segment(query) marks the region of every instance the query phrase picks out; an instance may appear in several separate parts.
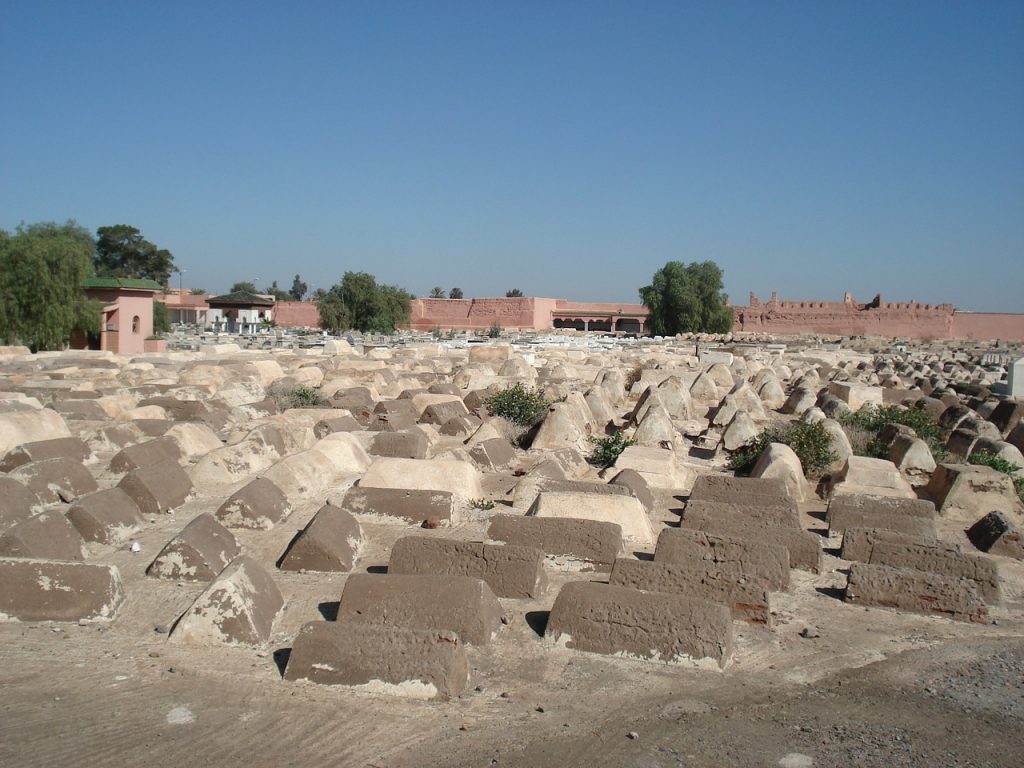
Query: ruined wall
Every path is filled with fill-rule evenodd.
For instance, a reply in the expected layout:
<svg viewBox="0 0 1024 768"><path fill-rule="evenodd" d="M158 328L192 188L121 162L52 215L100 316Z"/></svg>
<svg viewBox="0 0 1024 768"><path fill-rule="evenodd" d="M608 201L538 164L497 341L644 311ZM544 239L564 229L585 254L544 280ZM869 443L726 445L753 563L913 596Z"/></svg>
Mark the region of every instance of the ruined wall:
<svg viewBox="0 0 1024 768"><path fill-rule="evenodd" d="M284 328L319 328L320 316L315 302L275 302L272 316L277 326Z"/></svg>
<svg viewBox="0 0 1024 768"><path fill-rule="evenodd" d="M950 339L954 338L1024 340L1024 314L970 313L957 312L952 304L923 304L916 302L882 302L879 296L867 304L855 302L850 293L846 293L842 302L780 300L774 292L769 302L762 302L751 292L749 305L732 307L737 318L733 330L784 335L795 335L806 333L846 336L872 335L921 339Z"/></svg>

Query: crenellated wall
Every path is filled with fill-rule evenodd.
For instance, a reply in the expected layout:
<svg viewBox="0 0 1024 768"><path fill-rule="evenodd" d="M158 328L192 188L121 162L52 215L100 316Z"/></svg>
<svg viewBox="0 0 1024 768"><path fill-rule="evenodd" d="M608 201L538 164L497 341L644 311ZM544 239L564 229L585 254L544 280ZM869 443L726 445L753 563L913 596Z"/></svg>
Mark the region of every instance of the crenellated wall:
<svg viewBox="0 0 1024 768"><path fill-rule="evenodd" d="M1024 314L965 313L957 312L952 304L925 304L917 302L882 302L880 296L865 304L857 303L848 291L841 302L780 300L774 291L771 299L764 303L752 292L748 305L732 307L737 318L733 330L784 335L807 333L846 336L876 335L886 337L901 337L921 339L998 339L1010 341L1024 341Z"/></svg>

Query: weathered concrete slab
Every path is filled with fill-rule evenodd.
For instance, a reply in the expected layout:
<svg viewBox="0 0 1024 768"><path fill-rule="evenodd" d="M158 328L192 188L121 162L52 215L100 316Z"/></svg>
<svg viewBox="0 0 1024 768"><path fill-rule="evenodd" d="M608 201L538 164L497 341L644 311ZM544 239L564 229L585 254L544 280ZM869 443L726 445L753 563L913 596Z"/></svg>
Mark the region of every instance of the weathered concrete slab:
<svg viewBox="0 0 1024 768"><path fill-rule="evenodd" d="M181 451L176 441L169 437L161 437L127 446L112 457L109 467L112 472L119 473L126 472L143 467L172 461L179 462L181 458Z"/></svg>
<svg viewBox="0 0 1024 768"><path fill-rule="evenodd" d="M765 505L783 506L794 503L782 478L752 477L739 477L709 473L696 476L689 497L689 501L701 501L724 502L754 506Z"/></svg>
<svg viewBox="0 0 1024 768"><path fill-rule="evenodd" d="M821 538L815 534L792 526L777 526L761 520L742 515L726 515L718 512L709 516L691 515L687 513L681 522L682 528L692 529L714 534L761 542L785 547L788 553L790 567L817 573L820 569L821 557Z"/></svg>
<svg viewBox="0 0 1024 768"><path fill-rule="evenodd" d="M23 444L58 438L71 437L71 432L64 420L56 411L47 408L0 412L0 455L4 456L15 447Z"/></svg>
<svg viewBox="0 0 1024 768"><path fill-rule="evenodd" d="M347 578L341 598L338 621L378 624L407 628L455 632L463 642L475 645L486 645L502 625L503 610L493 592L482 579L459 576L431 575L397 575L353 574Z"/></svg>
<svg viewBox="0 0 1024 768"><path fill-rule="evenodd" d="M230 562L241 554L241 549L232 533L209 514L204 513L197 516L165 545L147 569L146 574L152 577L190 581L205 581L214 579Z"/></svg>
<svg viewBox="0 0 1024 768"><path fill-rule="evenodd" d="M369 446L368 453L373 456L415 459L426 459L429 445L425 435L416 429L407 431L381 431L374 437Z"/></svg>
<svg viewBox="0 0 1024 768"><path fill-rule="evenodd" d="M147 466L128 472L118 484L135 502L143 514L160 514L169 512L183 504L193 489L189 477L177 462L168 461L161 464Z"/></svg>
<svg viewBox="0 0 1024 768"><path fill-rule="evenodd" d="M747 578L763 581L771 590L785 590L789 583L789 553L787 548L778 544L767 543L758 539L750 540L734 536L715 534L686 529L665 529L660 533L655 554L655 562L660 562L690 566L708 567L704 561L720 566L734 567Z"/></svg>
<svg viewBox="0 0 1024 768"><path fill-rule="evenodd" d="M735 569L727 567L720 568L707 561L685 564L662 562L641 561L628 558L618 558L610 574L609 584L646 591L679 594L705 601L728 605L734 619L755 624L771 625L771 614L767 585L760 580L743 578Z"/></svg>
<svg viewBox="0 0 1024 768"><path fill-rule="evenodd" d="M287 518L291 513L292 507L284 493L270 480L264 477L255 479L229 497L217 510L215 514L218 521L229 528L243 528L268 530Z"/></svg>
<svg viewBox="0 0 1024 768"><path fill-rule="evenodd" d="M0 534L0 557L64 560L75 561L85 559L84 540L64 514L58 511L46 511L23 520Z"/></svg>
<svg viewBox="0 0 1024 768"><path fill-rule="evenodd" d="M522 599L539 597L547 589L547 578L543 563L543 553L540 549L514 545L498 545L421 536L408 536L400 539L393 545L388 566L388 574L428 575L433 574L473 577L483 579L497 597Z"/></svg>
<svg viewBox="0 0 1024 768"><path fill-rule="evenodd" d="M932 499L940 516L970 524L977 520L980 516L994 510L1001 511L1018 520L1024 512L1024 506L1018 498L1011 477L986 466L942 463L938 465L925 491L928 498Z"/></svg>
<svg viewBox="0 0 1024 768"><path fill-rule="evenodd" d="M78 461L66 458L54 458L24 464L14 469L8 476L24 484L37 498L42 505L63 502L71 502L80 497L98 490L98 484L89 471Z"/></svg>
<svg viewBox="0 0 1024 768"><path fill-rule="evenodd" d="M454 497L450 492L366 487L359 485L348 489L341 500L337 504L353 515L375 518L390 518L418 523L434 518L440 522L457 523L457 517Z"/></svg>
<svg viewBox="0 0 1024 768"><path fill-rule="evenodd" d="M10 477L0 476L0 531L26 519L32 515L34 507L39 504L39 500L28 488L18 481Z"/></svg>
<svg viewBox="0 0 1024 768"><path fill-rule="evenodd" d="M376 458L358 483L365 488L385 488L409 490L443 491L465 499L474 499L483 497L480 474L477 468L471 463L453 460L432 460L428 461L396 458Z"/></svg>
<svg viewBox="0 0 1024 768"><path fill-rule="evenodd" d="M543 518L573 518L614 523L621 526L623 541L641 546L651 546L654 542L653 527L641 503L632 495L611 495L580 493L545 492L540 493L528 511L528 515Z"/></svg>
<svg viewBox="0 0 1024 768"><path fill-rule="evenodd" d="M877 496L865 494L843 494L830 499L826 515L830 533L842 533L851 528L871 528L892 530L906 535L930 538L935 536L935 509L933 504L926 500Z"/></svg>
<svg viewBox="0 0 1024 768"><path fill-rule="evenodd" d="M590 563L601 570L607 570L615 561L622 550L621 526L610 522L569 518L542 518L503 514L498 514L491 517L487 533L488 538L510 544L539 549L549 556L563 556Z"/></svg>
<svg viewBox="0 0 1024 768"><path fill-rule="evenodd" d="M723 668L730 660L733 650L733 633L730 609L725 605L690 599L681 595L649 592L588 582L570 582L562 587L551 610L545 635L549 640L580 651L670 662L710 659Z"/></svg>
<svg viewBox="0 0 1024 768"><path fill-rule="evenodd" d="M345 572L351 571L363 544L363 533L359 523L348 511L328 503L322 506L306 526L293 540L279 565L279 569L290 571Z"/></svg>
<svg viewBox="0 0 1024 768"><path fill-rule="evenodd" d="M979 520L967 530L968 537L977 549L993 555L998 555L1024 561L1024 537L1018 527L1004 514L995 510Z"/></svg>
<svg viewBox="0 0 1024 768"><path fill-rule="evenodd" d="M269 642L274 621L284 606L284 599L269 573L252 558L241 556L234 559L195 600L192 605L179 619L172 631L170 640L199 644L262 646Z"/></svg>
<svg viewBox="0 0 1024 768"><path fill-rule="evenodd" d="M907 568L939 574L954 579L965 579L975 582L984 601L990 605L1000 601L1000 582L996 565L984 557L965 553L957 546L933 539L913 537L882 531L877 531L860 534L856 528L844 534L843 558L896 568Z"/></svg>
<svg viewBox="0 0 1024 768"><path fill-rule="evenodd" d="M82 497L68 509L66 516L85 541L118 546L127 542L142 529L143 522L138 505L121 489L116 487L95 492Z"/></svg>
<svg viewBox="0 0 1024 768"><path fill-rule="evenodd" d="M0 558L0 620L77 622L82 621L113 621L126 595L116 566L45 560Z"/></svg>
<svg viewBox="0 0 1024 768"><path fill-rule="evenodd" d="M801 528L801 520L799 510L795 502L788 499L766 499L760 504L742 503L696 499L691 495L686 504L684 516L693 521L702 519L711 522L718 520L725 522L746 522L783 527Z"/></svg>
<svg viewBox="0 0 1024 768"><path fill-rule="evenodd" d="M956 620L977 623L988 623L988 610L975 582L953 578L929 572L862 563L852 563L850 570L845 598L849 602L861 605L887 607L919 613L939 615Z"/></svg>
<svg viewBox="0 0 1024 768"><path fill-rule="evenodd" d="M447 699L458 695L467 688L469 676L469 665L463 645L455 633L355 623L317 621L304 625L293 644L283 678L292 681L304 680L322 685L343 685L369 692L419 699Z"/></svg>
<svg viewBox="0 0 1024 768"><path fill-rule="evenodd" d="M0 472L10 472L18 467L28 463L47 459L64 458L80 463L84 463L90 459L92 452L88 445L79 437L64 437L28 443L17 446L9 451L0 462Z"/></svg>

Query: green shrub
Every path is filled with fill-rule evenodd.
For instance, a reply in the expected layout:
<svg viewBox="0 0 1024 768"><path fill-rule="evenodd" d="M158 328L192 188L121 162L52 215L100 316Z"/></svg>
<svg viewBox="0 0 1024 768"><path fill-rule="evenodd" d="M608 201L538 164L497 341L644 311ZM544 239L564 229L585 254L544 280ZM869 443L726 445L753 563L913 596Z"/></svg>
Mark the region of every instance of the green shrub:
<svg viewBox="0 0 1024 768"><path fill-rule="evenodd" d="M488 329L487 335L491 338L499 338L501 335L502 329L500 324L496 320Z"/></svg>
<svg viewBox="0 0 1024 768"><path fill-rule="evenodd" d="M856 412L841 415L838 420L849 436L856 455L883 458L887 455L877 439L880 432L887 424L898 424L910 427L928 446L937 463L943 461L948 455L944 445L947 433L927 410L918 407L906 408L894 405L877 406L869 404L864 406ZM871 437L860 451L852 438L858 429L866 431Z"/></svg>
<svg viewBox="0 0 1024 768"><path fill-rule="evenodd" d="M469 500L470 506L475 509L486 510L491 510L495 508L495 503L493 500L482 498L478 498Z"/></svg>
<svg viewBox="0 0 1024 768"><path fill-rule="evenodd" d="M319 407L323 403L318 390L310 387L298 387L289 394L289 400L292 408Z"/></svg>
<svg viewBox="0 0 1024 768"><path fill-rule="evenodd" d="M607 467L612 466L623 451L628 447L636 444L636 440L625 437L624 433L618 432L613 435L601 438L589 438L593 448L587 461L598 466Z"/></svg>
<svg viewBox="0 0 1024 768"><path fill-rule="evenodd" d="M541 391L528 388L517 382L514 386L498 391L486 398L484 403L491 415L498 416L521 426L532 426L541 420L550 403Z"/></svg>
<svg viewBox="0 0 1024 768"><path fill-rule="evenodd" d="M730 457L728 467L742 474L748 474L755 466L760 455L770 443L781 443L790 447L800 460L805 476L810 479L817 479L838 456L832 448L832 437L821 423L811 424L797 421L785 427L766 429L745 446L734 452Z"/></svg>

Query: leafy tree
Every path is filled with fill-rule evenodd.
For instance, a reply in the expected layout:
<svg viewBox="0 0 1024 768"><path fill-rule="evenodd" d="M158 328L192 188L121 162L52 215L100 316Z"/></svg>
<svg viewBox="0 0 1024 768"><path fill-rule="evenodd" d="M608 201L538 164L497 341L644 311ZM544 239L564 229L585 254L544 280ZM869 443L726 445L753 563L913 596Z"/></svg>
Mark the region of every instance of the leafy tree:
<svg viewBox="0 0 1024 768"><path fill-rule="evenodd" d="M411 294L396 286L378 285L374 276L364 272L345 272L340 284L334 285L318 303L320 309L322 327L331 329L349 327L362 331L392 332L397 326L409 323ZM344 309L344 321L338 306L339 301Z"/></svg>
<svg viewBox="0 0 1024 768"><path fill-rule="evenodd" d="M454 299L463 299L464 297L462 289L457 287L453 287L449 292L449 298Z"/></svg>
<svg viewBox="0 0 1024 768"><path fill-rule="evenodd" d="M437 298L441 299L446 298L446 294L443 288L436 286L430 290L429 298Z"/></svg>
<svg viewBox="0 0 1024 768"><path fill-rule="evenodd" d="M290 293L282 290L278 287L276 279L268 289L262 293L272 295L275 301L289 301L293 299Z"/></svg>
<svg viewBox="0 0 1024 768"><path fill-rule="evenodd" d="M205 289L201 288L191 288L190 291L190 295L204 295L207 293Z"/></svg>
<svg viewBox="0 0 1024 768"><path fill-rule="evenodd" d="M86 300L80 283L91 273L95 243L90 233L71 220L61 226L51 222L19 226L13 235L0 231L0 337L6 343L23 343L34 351L61 349L74 331L97 332L100 326L100 302Z"/></svg>
<svg viewBox="0 0 1024 768"><path fill-rule="evenodd" d="M348 312L339 290L333 289L329 292L323 290L323 296L316 301L320 318L320 327L336 335L349 327Z"/></svg>
<svg viewBox="0 0 1024 768"><path fill-rule="evenodd" d="M169 332L171 328L167 307L165 303L155 300L153 301L153 334L159 334Z"/></svg>
<svg viewBox="0 0 1024 768"><path fill-rule="evenodd" d="M505 295L510 298L513 297L523 297L523 293L519 288L514 288L507 291Z"/></svg>
<svg viewBox="0 0 1024 768"><path fill-rule="evenodd" d="M168 285L171 273L176 270L172 255L169 250L159 248L144 238L137 228L123 224L98 228L95 248L94 267L98 276L153 279L163 286Z"/></svg>
<svg viewBox="0 0 1024 768"><path fill-rule="evenodd" d="M302 301L308 291L308 287L306 283L302 281L299 274L296 274L294 278L292 286L289 292L292 298L296 301Z"/></svg>
<svg viewBox="0 0 1024 768"><path fill-rule="evenodd" d="M320 301L328 295L328 291L322 288L318 288L311 294L311 300L316 302Z"/></svg>
<svg viewBox="0 0 1024 768"><path fill-rule="evenodd" d="M671 260L654 274L651 285L640 288L640 299L650 312L648 324L651 334L669 336L685 332L726 333L732 328L734 321L733 310L725 305L726 296L722 290L722 270L712 261L687 264Z"/></svg>
<svg viewBox="0 0 1024 768"><path fill-rule="evenodd" d="M242 282L237 282L232 285L228 293L245 292L254 294L258 294L259 292L255 286L255 284L249 281Z"/></svg>

